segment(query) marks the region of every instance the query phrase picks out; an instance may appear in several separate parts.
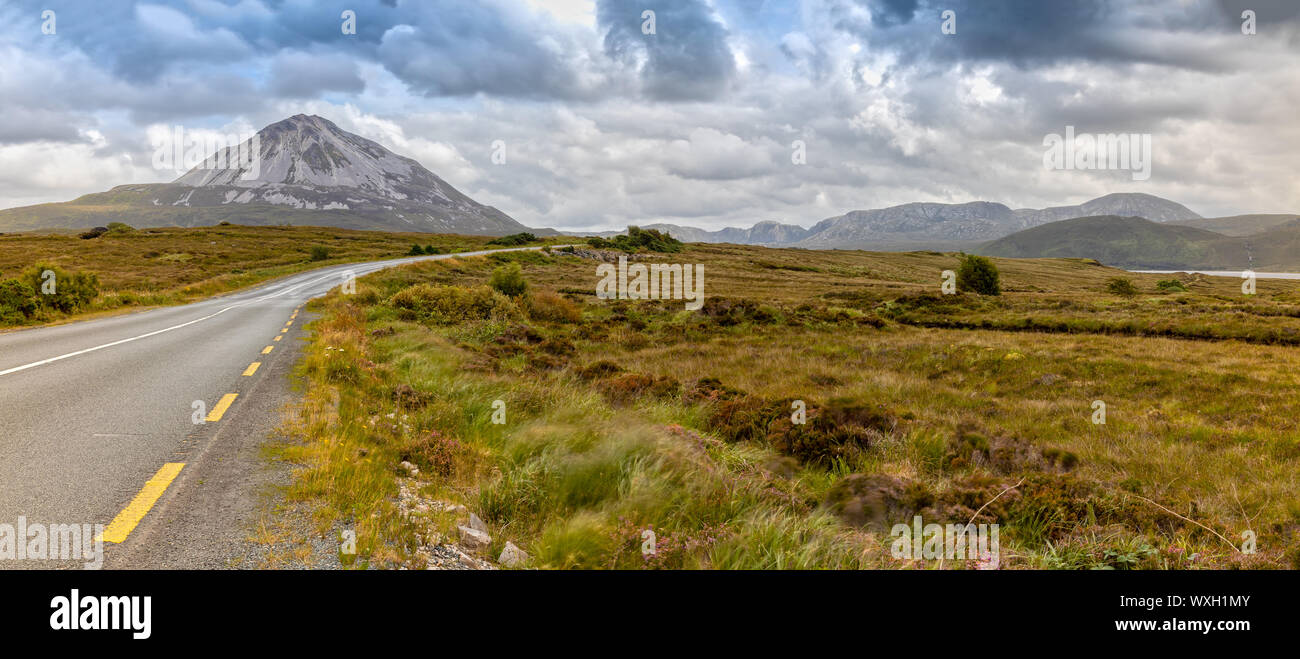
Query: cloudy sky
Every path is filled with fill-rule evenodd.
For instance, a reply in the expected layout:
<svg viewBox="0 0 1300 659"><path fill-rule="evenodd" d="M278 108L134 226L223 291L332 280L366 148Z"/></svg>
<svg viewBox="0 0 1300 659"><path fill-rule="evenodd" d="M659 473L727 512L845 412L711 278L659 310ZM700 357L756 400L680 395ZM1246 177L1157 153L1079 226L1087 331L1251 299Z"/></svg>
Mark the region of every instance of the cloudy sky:
<svg viewBox="0 0 1300 659"><path fill-rule="evenodd" d="M772 219L806 226L843 212L915 201L999 201L1016 208L1076 203L1111 192L1147 192L1176 200L1207 216L1255 212L1300 212L1300 3L1293 0L626 0L113 0L0 0L0 208L67 199L124 183L170 181L179 173L153 169L150 136L177 125L192 131L249 131L297 113L318 114L419 161L461 190L533 227L608 228L659 221L715 228ZM1154 158L1150 180L1135 182L1127 171L1058 171L1044 167L1044 137L1068 126L1081 133L1150 133ZM343 11L355 11L356 35L342 34ZM1255 11L1256 35L1243 34L1243 10ZM506 163L492 163L493 142L506 142ZM54 34L43 34L42 10L54 11ZM956 34L942 34L943 11L954 14ZM806 163L792 162L795 142L805 144ZM654 34L644 34L644 11L654 11Z"/></svg>

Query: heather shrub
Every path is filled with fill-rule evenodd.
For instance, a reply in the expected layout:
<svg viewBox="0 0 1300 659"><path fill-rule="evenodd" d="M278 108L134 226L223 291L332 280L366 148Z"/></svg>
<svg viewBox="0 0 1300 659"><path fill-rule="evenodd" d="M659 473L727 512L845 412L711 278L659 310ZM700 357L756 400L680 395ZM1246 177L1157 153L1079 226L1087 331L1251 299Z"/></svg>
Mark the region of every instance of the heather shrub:
<svg viewBox="0 0 1300 659"><path fill-rule="evenodd" d="M493 289L483 286L472 288L420 284L400 290L390 298L389 305L398 310L402 318L434 324L452 324L465 321L484 320L518 320L521 316L519 309L511 300Z"/></svg>

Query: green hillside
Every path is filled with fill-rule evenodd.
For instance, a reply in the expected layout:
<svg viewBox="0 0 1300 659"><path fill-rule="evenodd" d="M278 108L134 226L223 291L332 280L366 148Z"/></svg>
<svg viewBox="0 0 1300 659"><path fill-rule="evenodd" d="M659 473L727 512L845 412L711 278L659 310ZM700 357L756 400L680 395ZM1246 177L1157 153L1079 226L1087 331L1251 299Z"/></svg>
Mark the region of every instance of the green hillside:
<svg viewBox="0 0 1300 659"><path fill-rule="evenodd" d="M1211 218L1202 218L1190 220L1172 221L1167 224L1198 228L1230 236L1246 236L1269 230L1284 224L1300 219L1300 215L1292 214L1248 214Z"/></svg>
<svg viewBox="0 0 1300 659"><path fill-rule="evenodd" d="M1091 258L1107 265L1129 268L1170 269L1240 269L1251 266L1250 252L1244 240L1193 227L1157 223L1138 217L1096 216L1055 222L1019 232L991 242L978 249L978 253L993 256L1023 258ZM1300 254L1292 259L1300 262Z"/></svg>

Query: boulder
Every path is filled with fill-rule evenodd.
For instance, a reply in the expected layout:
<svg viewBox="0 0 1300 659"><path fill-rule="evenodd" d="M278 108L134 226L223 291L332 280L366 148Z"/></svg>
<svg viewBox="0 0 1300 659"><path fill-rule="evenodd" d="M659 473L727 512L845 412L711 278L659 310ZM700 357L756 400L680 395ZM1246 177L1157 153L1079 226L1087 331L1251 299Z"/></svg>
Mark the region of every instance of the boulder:
<svg viewBox="0 0 1300 659"><path fill-rule="evenodd" d="M498 561L501 565L509 567L518 567L528 562L530 556L511 542L507 541Z"/></svg>
<svg viewBox="0 0 1300 659"><path fill-rule="evenodd" d="M490 536L485 532L465 526L458 526L458 530L460 535L460 544L466 549L473 552L481 551L487 548L491 542Z"/></svg>

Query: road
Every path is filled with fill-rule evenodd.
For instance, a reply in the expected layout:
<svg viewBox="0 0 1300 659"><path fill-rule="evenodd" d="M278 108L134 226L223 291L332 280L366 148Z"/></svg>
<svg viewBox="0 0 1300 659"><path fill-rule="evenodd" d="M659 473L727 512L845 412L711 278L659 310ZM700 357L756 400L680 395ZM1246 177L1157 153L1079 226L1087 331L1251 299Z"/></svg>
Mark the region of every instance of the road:
<svg viewBox="0 0 1300 659"><path fill-rule="evenodd" d="M293 275L251 289L195 303L54 326L0 333L0 538L7 523L15 536L19 524L102 524L109 567L122 547L178 540L149 526L158 518L185 519L183 545L199 545L215 533L214 543L229 542L239 531L226 520L220 531L212 529L239 482L230 465L246 468L256 461L256 451L246 450L279 422L275 406L288 396L287 377L305 318L300 310L305 302L343 283L348 272L357 276L402 263L452 257L444 255L334 266ZM132 567L219 567L221 549L193 546L150 559L117 562ZM0 541L0 568L79 567L84 561L6 560ZM207 501L200 486L212 478L231 482L230 491L213 493ZM189 509L168 511L169 506L183 505Z"/></svg>

